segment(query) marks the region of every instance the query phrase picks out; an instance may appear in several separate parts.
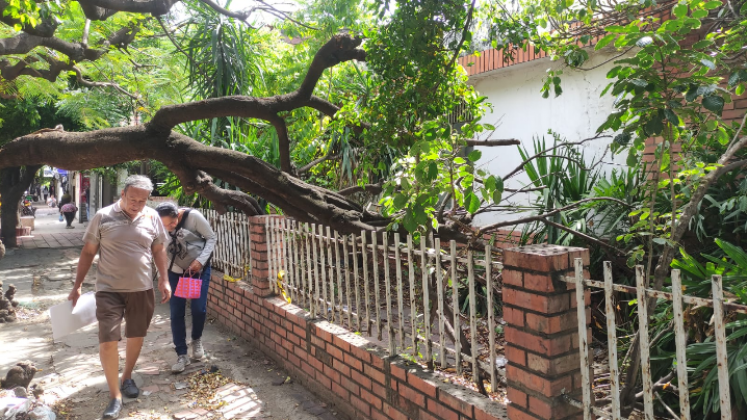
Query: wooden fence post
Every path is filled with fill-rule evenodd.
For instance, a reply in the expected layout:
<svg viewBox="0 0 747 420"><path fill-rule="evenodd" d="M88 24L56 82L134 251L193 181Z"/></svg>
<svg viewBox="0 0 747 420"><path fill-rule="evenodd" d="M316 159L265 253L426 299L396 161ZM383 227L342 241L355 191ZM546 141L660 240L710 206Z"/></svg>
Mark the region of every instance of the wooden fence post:
<svg viewBox="0 0 747 420"><path fill-rule="evenodd" d="M563 282L559 276L573 275L574 259L581 258L586 269L589 263L589 253L587 249L547 245L542 244L504 250L503 293L507 365L508 416L510 420L554 420L577 419L582 417L581 410L573 407L563 400L563 393L581 401L581 372L578 342L578 330L575 285ZM585 296L585 305L590 306L590 295L587 289ZM588 326L586 333L591 335Z"/></svg>

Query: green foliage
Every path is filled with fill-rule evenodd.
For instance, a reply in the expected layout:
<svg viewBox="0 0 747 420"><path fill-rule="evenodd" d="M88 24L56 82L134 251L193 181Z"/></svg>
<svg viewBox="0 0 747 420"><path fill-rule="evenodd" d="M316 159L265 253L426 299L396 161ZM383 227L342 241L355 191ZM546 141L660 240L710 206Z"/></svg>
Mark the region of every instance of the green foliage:
<svg viewBox="0 0 747 420"><path fill-rule="evenodd" d="M371 121L361 136L363 153L357 169L360 184L371 178L380 179L388 173L381 202L384 214L396 220L391 228L397 229L401 225L411 233L438 227L438 214L450 203L453 211L460 206L473 215L481 206L502 200L503 180L475 168L481 153L475 150L465 157L462 152L466 139L471 139L488 127L479 122L485 107L484 101L467 82L466 74L456 63L457 56L468 49L471 33L464 30L473 18L473 10L467 2L417 1L400 0L395 2L381 1L375 10L381 20L380 25L365 29L369 86L375 86L375 90L367 89L368 99L344 105L337 119L337 130L361 120ZM391 166L387 166L392 156L403 155Z"/></svg>
<svg viewBox="0 0 747 420"><path fill-rule="evenodd" d="M682 270L683 276L683 285L687 288L688 294L705 297L709 296L711 289L711 276L716 275L722 276L725 291L730 295L735 297L742 304L747 304L747 253L740 247L716 238L715 243L721 251L722 257L702 253L703 263L687 253L684 249L680 249L681 259L673 260L672 267Z"/></svg>
<svg viewBox="0 0 747 420"><path fill-rule="evenodd" d="M223 96L252 94L253 90L263 91L264 56L261 52L263 37L260 32L233 19L213 12L201 2L189 2L189 13L194 26L190 33L184 49L191 58L187 63L189 72L188 83L189 89L193 91L194 98L204 99Z"/></svg>
<svg viewBox="0 0 747 420"><path fill-rule="evenodd" d="M614 3L614 12L603 2L566 1L560 2L545 0L532 1L517 11L499 0L494 3L495 11L491 34L497 47L530 42L572 68L586 68L590 55L591 34L603 32L593 49L615 48L619 52L607 74L610 82L601 94L615 97L615 110L599 128L599 132L607 130L617 132L612 152L628 151L630 165L634 165L644 148L646 139L660 135L669 144L660 151L662 160L670 160L670 145L678 144L686 152L729 142L733 125L722 120L723 108L746 90L747 72L739 53L747 38L746 15L732 11L731 6L713 1L694 0L672 4L672 18L664 20L647 11L659 5L651 0ZM550 92L560 93L561 75L558 71L548 73L541 91L546 98ZM714 15L720 16L718 22L711 24ZM606 24L601 28L595 27L601 20Z"/></svg>
<svg viewBox="0 0 747 420"><path fill-rule="evenodd" d="M703 297L710 297L713 275L721 276L726 296L742 304L747 303L747 253L740 247L716 238L715 242L724 256L719 258L712 255L702 254L705 264L681 249L681 258L673 262L672 267L682 270L682 282L688 294ZM709 321L713 311L707 308L693 309L690 322L697 342L688 346L687 353L691 385L695 399L693 407L705 414L719 412L719 388L716 365L716 346ZM739 410L747 410L747 318L743 315L729 317L730 322L726 326L728 332L727 345L729 376L733 402Z"/></svg>
<svg viewBox="0 0 747 420"><path fill-rule="evenodd" d="M83 125L81 121L74 116L70 116L60 110L57 104L51 101L47 101L42 98L34 97L21 99L3 100L0 104L0 118L3 122L0 126L0 146L13 139L44 128L52 128L59 124L63 125L66 130L75 131L82 129Z"/></svg>
<svg viewBox="0 0 747 420"><path fill-rule="evenodd" d="M25 26L36 26L39 19L41 10L35 1L28 0L7 0L7 6L2 11L2 15L19 21L13 27L14 30L19 31Z"/></svg>
<svg viewBox="0 0 747 420"><path fill-rule="evenodd" d="M533 187L541 189L535 193L533 209L536 213L541 214L569 206L573 203L592 196L594 186L600 175L593 160L587 168L583 153L571 146L564 146L565 140L560 138L557 134L553 134L553 144L549 147L544 139L534 138L532 153L523 147L519 146L520 157L525 161L524 170L530 180ZM538 243L547 243L567 245L578 244L576 237L566 231L539 221L525 225L522 235ZM546 219L561 224L579 232L586 233L590 228L591 206L582 206L559 212ZM557 148L548 153L552 147Z"/></svg>

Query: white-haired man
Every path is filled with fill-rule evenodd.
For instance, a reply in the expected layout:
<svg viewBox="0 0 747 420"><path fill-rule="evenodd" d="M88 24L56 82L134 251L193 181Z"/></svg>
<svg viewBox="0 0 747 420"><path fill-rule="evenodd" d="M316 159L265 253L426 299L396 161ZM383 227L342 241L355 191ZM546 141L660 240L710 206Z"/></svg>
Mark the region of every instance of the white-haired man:
<svg viewBox="0 0 747 420"><path fill-rule="evenodd" d="M100 359L111 395L111 399L103 414L104 419L118 418L122 408L122 395L132 398L139 396L139 390L132 379L132 371L138 358L155 309L155 295L152 278L152 260L156 264L159 274L158 286L162 296L161 303L165 303L170 299L171 291L167 275L168 258L164 249L170 239L157 213L145 205L153 189L153 183L145 176L135 175L127 178L119 201L98 211L89 224L83 239L85 243L79 259L75 285L68 298L75 305L81 293L81 285L97 253L99 258L96 282L96 314L99 324ZM127 339L125 366L120 384L118 343L121 339L121 321L126 320L125 335Z"/></svg>

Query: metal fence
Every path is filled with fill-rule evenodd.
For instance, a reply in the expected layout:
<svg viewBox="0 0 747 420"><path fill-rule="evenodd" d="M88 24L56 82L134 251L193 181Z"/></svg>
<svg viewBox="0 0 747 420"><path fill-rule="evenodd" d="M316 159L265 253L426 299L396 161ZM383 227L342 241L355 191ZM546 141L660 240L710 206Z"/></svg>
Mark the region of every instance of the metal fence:
<svg viewBox="0 0 747 420"><path fill-rule="evenodd" d="M453 240L444 249L438 238L431 240L433 247L428 248L424 239L416 247L412 236L408 235L403 243L398 232L391 235L363 231L360 235L341 235L328 227L297 222L290 219L273 218L266 223L270 277L279 280L272 285L276 292L284 295L288 301L307 309L313 317L320 317L367 335L387 348L390 354L401 354L442 369L453 367L458 374L462 374L463 362L467 362L474 381L489 378L494 391L497 385L495 308L494 289L503 264L492 260L490 246L477 256L472 250L459 249Z"/></svg>
<svg viewBox="0 0 747 420"><path fill-rule="evenodd" d="M613 294L617 292L634 295L637 301L641 360L641 375L643 390L643 414L645 420L654 420L654 401L660 397L654 390L651 371L649 324L651 317L649 306L651 298L664 299L672 302L673 318L676 350L675 354L680 410L679 416L668 406L663 407L676 419L691 420L686 352L688 337L685 327L683 304L713 308L713 318L719 386L720 418L724 420L732 420L732 405L730 399L730 390L726 335L725 311L747 314L747 306L725 303L721 276L712 276L712 300L683 294L679 269L671 271L672 293L658 291L646 287L644 266L636 266L636 287L613 283L611 262L604 262L603 269L604 281L585 279L583 275L583 264L581 259L575 259L575 275L562 277L564 281L575 284L578 307L579 343L583 389L583 401L567 400L575 406L583 407L585 420L593 418L592 414L604 419L621 420L619 367L618 363L616 313ZM610 405L604 409L593 405L590 371L591 362L587 340L587 320L584 299L584 288L603 289L605 297L605 309L611 394Z"/></svg>
<svg viewBox="0 0 747 420"><path fill-rule="evenodd" d="M242 213L226 213L220 216L216 210L201 209L201 211L217 235L217 240L212 259L211 266L228 276L240 279L245 277L250 267L250 257L251 244L249 230L249 224L247 216Z"/></svg>

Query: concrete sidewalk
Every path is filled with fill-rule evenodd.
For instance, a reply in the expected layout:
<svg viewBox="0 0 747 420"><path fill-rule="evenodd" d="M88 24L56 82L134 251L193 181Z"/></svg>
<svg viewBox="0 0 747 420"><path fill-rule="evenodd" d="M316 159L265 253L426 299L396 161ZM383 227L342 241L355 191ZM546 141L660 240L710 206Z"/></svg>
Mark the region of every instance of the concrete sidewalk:
<svg viewBox="0 0 747 420"><path fill-rule="evenodd" d="M35 226L30 236L22 236L18 237L18 246L23 249L52 248L82 247L83 243L82 239L88 223L79 223L77 219L73 222L74 229L66 229L66 222L59 222L59 210L55 208L51 208L46 207L38 207L34 222Z"/></svg>
<svg viewBox="0 0 747 420"><path fill-rule="evenodd" d="M183 374L173 375L169 369L176 359L171 337L169 304L158 304L133 376L141 391L140 398L126 400L122 418L157 420L175 419L179 420L258 419L319 420L344 419L333 407L329 407L301 385L294 383L285 372L250 344L209 321L205 328L203 340L208 357L190 366ZM74 281L81 241L73 235L82 236L82 229L64 231L63 223L63 232L55 232L52 226L24 241L27 246L11 250L0 262L0 277L6 285L15 284L18 288L16 299L21 303L17 322L0 325L0 376L19 361L30 360L41 370L31 383L44 387L43 401L54 408L60 420L91 420L100 418L109 396L99 360L97 323L59 340L53 342L48 307L65 301ZM95 263L82 285L84 293L95 289ZM125 337L120 343L120 369L124 363ZM45 224L50 220L56 222L55 215L38 215ZM220 371L210 375L211 369ZM187 326L192 323L188 315Z"/></svg>

